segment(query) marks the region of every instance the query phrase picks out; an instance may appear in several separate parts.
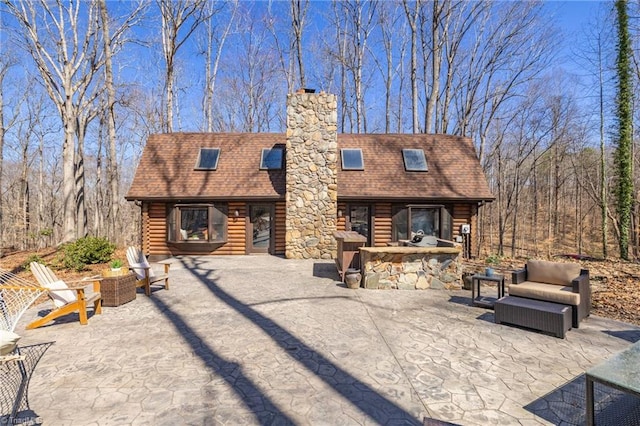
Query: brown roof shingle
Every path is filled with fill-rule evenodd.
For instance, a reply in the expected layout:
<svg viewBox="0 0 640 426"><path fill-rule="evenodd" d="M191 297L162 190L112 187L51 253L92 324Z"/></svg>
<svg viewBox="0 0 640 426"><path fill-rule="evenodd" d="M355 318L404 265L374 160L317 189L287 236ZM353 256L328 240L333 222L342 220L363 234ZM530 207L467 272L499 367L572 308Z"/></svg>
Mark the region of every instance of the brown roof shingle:
<svg viewBox="0 0 640 426"><path fill-rule="evenodd" d="M362 148L364 162L364 171L338 171L338 196L352 198L385 198L454 200L459 199L490 200L494 198L489 189L471 140L467 138L445 135L417 134L339 134L339 148ZM427 160L428 172L405 172L402 149L423 148Z"/></svg>
<svg viewBox="0 0 640 426"><path fill-rule="evenodd" d="M171 199L180 200L250 198L283 199L285 194L285 170L259 170L261 148L284 147L286 142L285 134L260 133L254 134L208 133L153 134L148 139L126 199L133 200ZM343 171L338 163L338 196L342 199L376 199L489 200L493 199L470 139L446 135L368 134L338 134L338 148L362 148L365 167L363 171ZM405 172L401 150L404 148L423 148L427 158L428 172ZM200 147L221 148L217 171L194 170Z"/></svg>

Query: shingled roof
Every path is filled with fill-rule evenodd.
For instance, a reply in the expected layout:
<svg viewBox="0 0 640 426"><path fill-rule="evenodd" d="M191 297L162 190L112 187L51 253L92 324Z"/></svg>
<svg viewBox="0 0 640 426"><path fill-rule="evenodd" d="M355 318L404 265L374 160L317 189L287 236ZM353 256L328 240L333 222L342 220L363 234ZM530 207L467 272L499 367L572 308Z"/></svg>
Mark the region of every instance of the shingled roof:
<svg viewBox="0 0 640 426"><path fill-rule="evenodd" d="M211 133L174 133L152 135L148 139L126 200L194 200L217 199L285 199L285 170L259 170L262 148L285 147L287 138L284 134L262 133L251 134ZM338 158L338 195L339 199L440 200L490 201L494 199L490 191L470 139L446 135L370 134L338 134L338 148L360 148L363 154L364 170L343 170ZM407 148L424 149L429 170L425 172L405 172L402 150ZM200 148L221 148L217 170L195 170Z"/></svg>

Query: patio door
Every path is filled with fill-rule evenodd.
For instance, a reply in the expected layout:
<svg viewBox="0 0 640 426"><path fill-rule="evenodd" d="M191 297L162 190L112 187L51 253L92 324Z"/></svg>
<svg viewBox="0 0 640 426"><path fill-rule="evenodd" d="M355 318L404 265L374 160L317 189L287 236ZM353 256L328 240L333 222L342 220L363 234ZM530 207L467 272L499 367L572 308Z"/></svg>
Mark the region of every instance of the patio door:
<svg viewBox="0 0 640 426"><path fill-rule="evenodd" d="M367 238L367 246L371 246L371 210L369 205L361 204L353 204L349 206L348 225L349 229L357 232Z"/></svg>
<svg viewBox="0 0 640 426"><path fill-rule="evenodd" d="M247 228L247 249L248 253L271 253L273 245L273 224L274 208L273 204L259 203L261 204L249 204L248 208L249 214L249 222Z"/></svg>

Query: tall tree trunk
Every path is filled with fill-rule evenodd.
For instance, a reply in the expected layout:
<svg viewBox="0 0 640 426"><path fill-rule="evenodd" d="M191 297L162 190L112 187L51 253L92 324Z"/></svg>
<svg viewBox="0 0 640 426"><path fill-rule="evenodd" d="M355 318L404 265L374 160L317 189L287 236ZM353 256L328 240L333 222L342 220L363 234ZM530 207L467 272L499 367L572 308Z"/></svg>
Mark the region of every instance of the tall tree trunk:
<svg viewBox="0 0 640 426"><path fill-rule="evenodd" d="M631 43L629 34L628 23L627 2L623 0L616 0L616 4L618 27L617 64L618 89L616 98L618 127L617 132L617 147L615 157L617 176L617 204L620 234L619 241L620 257L625 260L629 260L629 241L631 220L633 185L633 179L631 166L632 120L633 120L631 107L632 95L630 64Z"/></svg>
<svg viewBox="0 0 640 426"><path fill-rule="evenodd" d="M8 70L8 65L0 60L0 189L3 188L4 153L5 133L4 110L4 98L3 94L4 90L4 79ZM4 245L4 208L3 197L0 195L0 257L3 257Z"/></svg>
<svg viewBox="0 0 640 426"><path fill-rule="evenodd" d="M103 158L104 160L103 149L104 145L108 144L108 140L105 144L105 138L103 130L104 126L104 121L106 118L103 114L100 118L101 125L98 131L98 150L96 154L96 181L95 186L93 224L96 235L109 235L109 241L116 241L116 236L110 236L109 224L105 226L105 222L111 222L110 214L111 210L109 207L111 200L106 200L109 196L110 191L104 190L103 177L104 173L103 168Z"/></svg>
<svg viewBox="0 0 640 426"><path fill-rule="evenodd" d="M518 222L520 219L519 214L520 192L520 184L519 180L520 174L520 168L521 166L519 162L515 167L514 186L515 190L513 206L512 219L511 257L514 258L516 257L516 249L517 243L516 239L518 234Z"/></svg>
<svg viewBox="0 0 640 426"><path fill-rule="evenodd" d="M108 235L111 240L122 244L122 234L117 232L119 220L119 208L120 202L119 179L116 143L115 112L115 89L113 79L112 56L111 40L109 28L109 22L106 4L106 0L99 0L100 12L101 16L104 46L105 62L105 83L107 95L106 116L109 153L107 160L107 179L110 191L111 199L110 205L111 211L109 215Z"/></svg>
<svg viewBox="0 0 640 426"><path fill-rule="evenodd" d="M537 160L534 160L532 167L533 167L532 174L533 207L532 224L532 233L533 235L532 240L534 252L537 257L538 254L538 240L539 218L539 206L540 202L538 196L539 198L538 187L538 175ZM534 158L537 158L536 150L534 148Z"/></svg>
<svg viewBox="0 0 640 426"><path fill-rule="evenodd" d="M84 165L84 141L86 129L86 123L80 122L77 129L77 150L75 160L75 169L76 195L75 204L77 225L76 238L82 238L88 236L88 220L86 202L85 166Z"/></svg>
<svg viewBox="0 0 640 426"><path fill-rule="evenodd" d="M300 88L304 88L306 83L303 56L302 36L305 23L305 20L309 2L308 0L290 0L292 22L293 42L293 51L295 58L295 62L297 66Z"/></svg>
<svg viewBox="0 0 640 426"><path fill-rule="evenodd" d="M403 0L403 4L410 28L411 32L411 54L410 63L412 111L412 129L413 133L419 133L418 106L418 83L417 74L418 70L417 57L417 52L418 18L421 5L421 0L415 0L415 9L412 11L409 5L409 0Z"/></svg>
<svg viewBox="0 0 640 426"><path fill-rule="evenodd" d="M46 243L45 241L45 246L51 245L53 238L53 225L45 222L44 218L45 212L44 191L45 187L44 182L44 137L39 137L38 156L39 163L38 172L38 195L37 199L38 203L38 230L41 235L46 236L48 235ZM45 231L44 227L50 228L52 231L47 230ZM38 248L42 248L42 246L38 246Z"/></svg>
<svg viewBox="0 0 640 426"><path fill-rule="evenodd" d="M554 165L554 188L555 188L553 192L554 196L553 205L553 236L552 240L554 244L554 246L557 241L559 233L560 235L559 228L560 213L559 206L559 202L561 187L560 168L560 164L559 141L556 141L554 145L554 153L553 157ZM553 124L558 124L557 122Z"/></svg>
<svg viewBox="0 0 640 426"><path fill-rule="evenodd" d="M65 112L63 117L65 130L64 129L63 158L63 229L62 243L74 241L76 237L76 166L76 145L75 140L76 136L75 113L72 103L71 98L67 97L65 104Z"/></svg>
<svg viewBox="0 0 640 426"><path fill-rule="evenodd" d="M604 74L602 53L600 40L598 40L598 70L599 92L599 116L600 150L600 205L601 227L601 241L603 258L607 260L608 254L608 220L607 207L608 203L607 186L607 168L606 161L605 124L604 101Z"/></svg>
<svg viewBox="0 0 640 426"><path fill-rule="evenodd" d="M442 58L441 24L446 30L447 22L442 22L445 8L450 7L447 2L440 2L440 0L432 0L432 26L431 30L432 44L432 55L431 90L427 100L425 116L425 133L429 133L433 131L433 125L435 114L436 103L438 99L440 88L440 77ZM449 20L449 13L446 13L446 20Z"/></svg>
<svg viewBox="0 0 640 426"><path fill-rule="evenodd" d="M29 240L30 228L30 208L28 174L29 176L29 153L28 149L29 145L27 141L23 145L22 159L20 183L20 199L19 201L21 217L21 233L20 237L21 241L21 249L24 250L30 248Z"/></svg>
<svg viewBox="0 0 640 426"><path fill-rule="evenodd" d="M177 53L182 46L189 38L200 24L210 17L204 10L206 0L175 1L173 0L157 0L160 8L162 24L161 34L162 38L162 45L165 62L165 97L166 105L164 129L168 132L173 132L174 97L175 95L175 61Z"/></svg>
<svg viewBox="0 0 640 426"><path fill-rule="evenodd" d="M547 225L546 246L547 248L546 253L547 257L551 255L550 251L551 249L552 231L553 217L552 213L553 187L553 175L552 173L553 169L551 163L548 166L548 175L547 190L548 194L547 199L547 214L548 216L547 221Z"/></svg>
<svg viewBox="0 0 640 426"><path fill-rule="evenodd" d="M392 19L393 14L390 9L384 2L381 6L379 16L379 22L385 57L385 69L383 73L385 88L385 133L391 133L391 101L393 78L393 43L394 37L393 33L395 26L395 19Z"/></svg>

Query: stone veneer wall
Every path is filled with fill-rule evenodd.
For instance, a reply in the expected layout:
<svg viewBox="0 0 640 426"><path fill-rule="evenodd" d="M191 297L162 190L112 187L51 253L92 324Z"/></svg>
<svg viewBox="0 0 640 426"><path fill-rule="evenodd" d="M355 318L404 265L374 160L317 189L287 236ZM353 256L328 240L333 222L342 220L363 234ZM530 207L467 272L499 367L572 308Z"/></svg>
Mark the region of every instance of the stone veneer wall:
<svg viewBox="0 0 640 426"><path fill-rule="evenodd" d="M287 258L312 258L333 259L336 254L336 242L332 235L336 231L337 209L337 101L335 95L327 94L296 93L288 95L287 102L286 185L286 239L285 254Z"/></svg>
<svg viewBox="0 0 640 426"><path fill-rule="evenodd" d="M363 280L362 287L372 289L444 289L462 289L462 274L461 247L424 248L402 247L380 247L370 248L360 248L363 271L362 276Z"/></svg>

